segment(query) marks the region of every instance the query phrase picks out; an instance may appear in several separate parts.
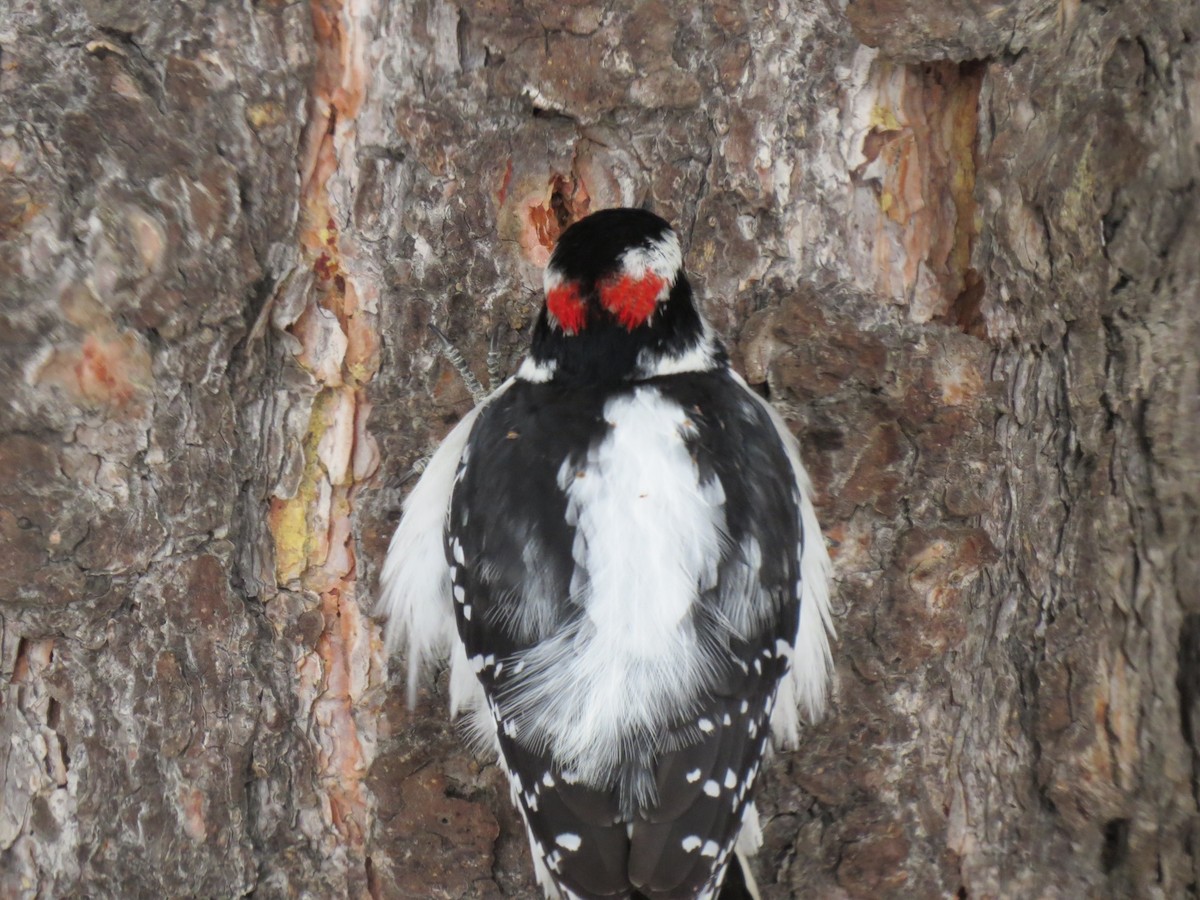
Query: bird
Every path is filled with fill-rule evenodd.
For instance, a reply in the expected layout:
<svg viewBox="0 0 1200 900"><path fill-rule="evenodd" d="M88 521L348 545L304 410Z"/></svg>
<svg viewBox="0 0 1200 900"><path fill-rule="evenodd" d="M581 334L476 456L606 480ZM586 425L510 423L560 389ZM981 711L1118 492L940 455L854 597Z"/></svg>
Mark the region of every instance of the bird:
<svg viewBox="0 0 1200 900"><path fill-rule="evenodd" d="M721 897L726 876L756 891L744 859L762 843L753 791L773 744L796 747L801 722L822 715L832 671L831 566L796 439L775 409L733 370L725 347L700 311L685 272L679 236L665 220L645 209L612 208L586 215L562 231L543 274L544 296L526 355L515 374L464 416L442 441L406 501L382 568L379 606L389 651L405 648L410 708L423 670L449 659L450 714L468 713L470 730L507 773L513 802L524 820L537 879L548 898L659 900Z"/></svg>

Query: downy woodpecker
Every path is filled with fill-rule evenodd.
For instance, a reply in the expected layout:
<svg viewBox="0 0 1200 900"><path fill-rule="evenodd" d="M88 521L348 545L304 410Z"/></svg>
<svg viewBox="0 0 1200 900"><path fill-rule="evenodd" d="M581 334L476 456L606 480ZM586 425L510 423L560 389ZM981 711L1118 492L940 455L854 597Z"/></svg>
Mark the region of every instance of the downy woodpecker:
<svg viewBox="0 0 1200 900"><path fill-rule="evenodd" d="M544 274L545 302L534 327L530 352L516 374L463 418L442 443L410 495L383 567L381 604L390 647L406 646L410 704L422 665L449 656L451 713L465 710L508 774L514 801L526 824L538 878L550 898L717 898L734 853L754 852L761 839L752 792L771 738L794 746L801 713L815 717L823 708L830 668L829 562L796 442L778 414L731 369L724 349L696 308L675 232L659 216L632 208L594 213L563 231Z"/></svg>

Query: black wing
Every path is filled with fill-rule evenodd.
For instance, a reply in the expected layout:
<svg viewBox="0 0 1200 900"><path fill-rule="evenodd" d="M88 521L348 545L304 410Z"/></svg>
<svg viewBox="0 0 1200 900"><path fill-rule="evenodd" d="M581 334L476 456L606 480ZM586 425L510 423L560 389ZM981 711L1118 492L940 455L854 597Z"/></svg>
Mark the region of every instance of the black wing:
<svg viewBox="0 0 1200 900"><path fill-rule="evenodd" d="M566 497L558 486L558 472L564 461L581 455L605 434L602 394L517 382L483 413L472 432L452 500L447 552L454 576L458 631L490 703L502 756L534 843L531 849L559 882L585 897L628 897L629 835L618 814L616 786L596 788L574 783L552 762L549 748L524 744L503 712L505 688L519 673L519 653L576 626L583 615L582 607L570 599L574 529L566 524Z"/></svg>
<svg viewBox="0 0 1200 900"><path fill-rule="evenodd" d="M632 883L648 897L689 897L718 886L737 838L769 740L771 712L779 682L785 673L798 622L798 549L801 539L797 488L784 449L768 416L739 383L723 374L674 376L660 379L662 392L687 409L699 433L692 451L703 479L719 478L725 495L728 544L721 560L717 587L702 596L696 610L698 633L718 647L723 666L698 715L678 728L680 746L661 755L655 771L658 805L633 827L630 869Z"/></svg>

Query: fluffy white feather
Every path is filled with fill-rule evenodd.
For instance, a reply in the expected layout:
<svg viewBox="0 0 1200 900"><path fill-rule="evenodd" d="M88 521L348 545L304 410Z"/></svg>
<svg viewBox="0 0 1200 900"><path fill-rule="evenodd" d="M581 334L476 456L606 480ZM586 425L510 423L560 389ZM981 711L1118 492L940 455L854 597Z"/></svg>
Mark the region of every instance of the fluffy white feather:
<svg viewBox="0 0 1200 900"><path fill-rule="evenodd" d="M386 616L385 643L389 652L406 644L408 705L414 705L421 666L429 660L446 658L458 641L451 591L451 578L443 544L447 517L457 470L474 423L482 409L511 385L511 379L463 417L442 442L404 504L402 519L389 545L381 575L381 593L376 611ZM468 667L464 672L474 686L469 695L462 693L470 688L455 658L452 674L452 704L454 708L477 706L484 693Z"/></svg>
<svg viewBox="0 0 1200 900"><path fill-rule="evenodd" d="M777 411L734 372L734 377L747 393L766 410L786 450L798 488L803 544L799 559L801 608L790 668L780 685L771 723L775 738L785 746L794 748L799 742L799 717L802 710L810 721L819 718L823 712L832 668L832 657L829 640L834 633L830 607L830 582L832 567L811 500L812 491L810 479L800 459L798 443Z"/></svg>

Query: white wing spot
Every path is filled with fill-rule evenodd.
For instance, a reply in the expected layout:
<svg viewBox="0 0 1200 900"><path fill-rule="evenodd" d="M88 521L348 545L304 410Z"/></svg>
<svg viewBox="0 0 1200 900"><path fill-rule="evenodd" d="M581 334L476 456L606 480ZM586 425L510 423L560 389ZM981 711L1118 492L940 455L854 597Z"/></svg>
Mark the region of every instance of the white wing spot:
<svg viewBox="0 0 1200 900"><path fill-rule="evenodd" d="M463 605L463 615L466 620L470 622L472 615L472 605Z"/></svg>
<svg viewBox="0 0 1200 900"><path fill-rule="evenodd" d="M731 726L732 722L731 718L728 712L726 712L723 717L723 724L726 726Z"/></svg>
<svg viewBox="0 0 1200 900"><path fill-rule="evenodd" d="M457 602L462 603L465 601L465 589L460 585L455 585L453 589L454 598Z"/></svg>
<svg viewBox="0 0 1200 900"><path fill-rule="evenodd" d="M709 840L705 843L701 852L701 856L713 858L717 857L720 851L719 845L714 841Z"/></svg>
<svg viewBox="0 0 1200 900"><path fill-rule="evenodd" d="M555 785L555 781L551 773L548 771L543 775L542 782L546 787L552 787Z"/></svg>
<svg viewBox="0 0 1200 900"><path fill-rule="evenodd" d="M711 733L714 731L715 727L711 720L704 718L698 720L697 724L701 731L707 733Z"/></svg>
<svg viewBox="0 0 1200 900"><path fill-rule="evenodd" d="M570 833L564 833L556 836L555 841L557 845L569 851L577 851L580 847L582 842L581 838L578 834Z"/></svg>
<svg viewBox="0 0 1200 900"><path fill-rule="evenodd" d="M737 784L737 779L735 774L732 769L727 769L724 782L725 789L733 789Z"/></svg>
<svg viewBox="0 0 1200 900"><path fill-rule="evenodd" d="M715 797L719 796L720 790L719 784L714 780L709 779L705 783L703 789L705 794L711 797Z"/></svg>
<svg viewBox="0 0 1200 900"><path fill-rule="evenodd" d="M700 848L703 842L699 836L691 835L684 838L682 842L682 847L685 852L691 853Z"/></svg>
<svg viewBox="0 0 1200 900"><path fill-rule="evenodd" d="M701 777L701 770L698 768L690 771L685 774L686 781L689 783L695 783Z"/></svg>

